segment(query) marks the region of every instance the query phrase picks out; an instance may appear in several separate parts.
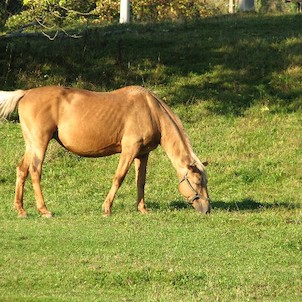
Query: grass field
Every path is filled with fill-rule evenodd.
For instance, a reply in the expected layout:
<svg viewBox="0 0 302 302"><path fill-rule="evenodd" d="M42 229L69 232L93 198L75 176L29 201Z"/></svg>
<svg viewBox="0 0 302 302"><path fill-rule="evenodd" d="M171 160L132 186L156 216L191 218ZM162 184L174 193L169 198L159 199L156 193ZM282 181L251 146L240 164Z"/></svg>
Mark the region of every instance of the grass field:
<svg viewBox="0 0 302 302"><path fill-rule="evenodd" d="M177 190L177 178L170 162L160 148L151 154L147 178L146 194L150 215L140 215L135 210L136 195L133 168L128 174L114 204L112 217L106 219L101 216L101 205L109 189L119 156L97 159L84 159L66 152L54 142L50 144L44 167L42 184L48 208L55 213L54 219L41 219L36 211L30 181L26 183L25 206L30 217L19 220L12 207L15 178L15 168L23 152L24 146L19 124L15 122L3 122L0 128L0 301L211 301L302 301L302 135L302 15L262 16L249 15L208 19L200 21L106 27L91 29L89 35L80 40L60 39L51 42L42 38L0 40L1 89L16 89L52 84L68 85L98 90L108 90L130 84L144 85L158 93L181 118L190 137L194 150L202 160L208 160L209 191L212 199L213 211L208 217L196 213L180 196Z"/></svg>

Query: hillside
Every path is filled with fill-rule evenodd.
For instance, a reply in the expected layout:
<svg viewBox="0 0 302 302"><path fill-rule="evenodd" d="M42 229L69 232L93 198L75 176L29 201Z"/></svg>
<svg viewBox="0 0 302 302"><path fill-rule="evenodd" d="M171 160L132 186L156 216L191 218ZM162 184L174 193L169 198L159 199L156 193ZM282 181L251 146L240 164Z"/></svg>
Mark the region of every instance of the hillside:
<svg viewBox="0 0 302 302"><path fill-rule="evenodd" d="M108 90L127 85L143 85L155 90L171 104L192 104L206 101L210 110L217 113L241 114L252 105L261 103L274 110L294 110L301 107L301 67L302 39L301 35L302 15L252 16L236 16L216 17L198 21L151 24L114 25L98 28L89 28L81 39L59 38L52 41L45 37L0 39L0 75L1 89L27 88L51 84L73 86L97 90Z"/></svg>

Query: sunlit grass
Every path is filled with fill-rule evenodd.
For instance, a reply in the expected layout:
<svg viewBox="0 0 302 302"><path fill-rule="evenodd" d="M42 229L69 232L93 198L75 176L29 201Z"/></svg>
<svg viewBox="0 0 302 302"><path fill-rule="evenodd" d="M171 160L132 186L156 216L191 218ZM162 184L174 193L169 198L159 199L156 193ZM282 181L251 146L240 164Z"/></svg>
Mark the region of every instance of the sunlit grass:
<svg viewBox="0 0 302 302"><path fill-rule="evenodd" d="M28 220L19 220L13 209L15 169L25 149L19 123L5 122L0 127L0 301L250 301L301 301L302 202L301 77L301 17L290 16L217 18L196 22L130 26L128 31L112 26L91 33L93 42L64 40L51 42L45 40L15 41L5 50L6 44L0 41L0 62L3 72L0 76L5 89L25 88L49 84L59 84L99 90L110 90L127 84L142 84L157 92L173 109L182 120L191 140L193 148L200 158L208 161L209 192L212 200L213 210L210 216L199 215L182 199L177 189L177 179L174 169L162 149L158 149L150 155L146 188L146 199L150 214L145 216L137 213L135 207L136 192L133 166L129 172L116 198L113 208L113 216L105 220L101 214L101 205L109 189L118 161L118 156L94 159L81 158L67 152L54 142L49 145L43 171L42 184L47 206L56 215L50 220L41 219L36 210L30 179L26 182L24 204L29 214ZM15 56L10 72L7 68L11 49Z"/></svg>

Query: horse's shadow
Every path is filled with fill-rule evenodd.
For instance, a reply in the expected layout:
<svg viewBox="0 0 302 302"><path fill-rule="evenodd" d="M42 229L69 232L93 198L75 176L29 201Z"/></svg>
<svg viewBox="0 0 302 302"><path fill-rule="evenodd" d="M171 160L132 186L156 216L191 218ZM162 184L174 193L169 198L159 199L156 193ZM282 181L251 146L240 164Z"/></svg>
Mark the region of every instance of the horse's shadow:
<svg viewBox="0 0 302 302"><path fill-rule="evenodd" d="M218 201L213 201L212 204L213 209L217 209L230 212L241 211L251 211L255 212L261 210L278 208L291 209L296 208L301 206L296 204L295 203L279 201L273 202L275 203L269 202L264 202L254 200L250 198L245 198L241 200L224 201L216 200Z"/></svg>
<svg viewBox="0 0 302 302"><path fill-rule="evenodd" d="M301 205L299 205L294 202L284 202L279 201L273 202L257 201L250 198L245 198L241 200L223 201L214 201L211 203L214 210L217 209L230 212L239 211L257 211L261 210L278 208L291 209L301 207Z"/></svg>
<svg viewBox="0 0 302 302"><path fill-rule="evenodd" d="M277 201L273 203L264 202L260 202L249 198L245 198L241 200L223 201L217 200L211 201L212 210L220 210L229 212L242 211L257 211L261 210L277 208L292 209L297 208L301 208L301 205L297 204L293 202L279 202ZM168 205L169 210L181 210L191 208L191 205L186 202L182 200L172 200ZM157 210L162 208L161 204L155 201L148 203L151 209Z"/></svg>

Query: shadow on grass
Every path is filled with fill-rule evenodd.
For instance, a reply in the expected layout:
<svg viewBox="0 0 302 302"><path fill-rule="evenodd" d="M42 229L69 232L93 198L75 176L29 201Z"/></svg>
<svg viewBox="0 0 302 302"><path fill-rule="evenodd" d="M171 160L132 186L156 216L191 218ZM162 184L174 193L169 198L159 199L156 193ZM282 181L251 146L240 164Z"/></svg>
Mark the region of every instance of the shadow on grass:
<svg viewBox="0 0 302 302"><path fill-rule="evenodd" d="M82 39L57 39L51 42L44 37L0 39L0 82L4 83L2 89L30 88L37 86L58 84L98 90L109 90L128 85L162 86L169 89L165 91L167 102L173 105L200 102L200 100L209 100L208 109L218 114L231 114L240 115L257 100L274 103L278 101L281 108L300 108L299 98L301 91L299 85L301 70L299 56L302 50L301 35L302 17L297 15L263 16L252 15L248 17L232 16L182 22L166 22L155 24L131 24L124 26L112 25L88 30Z"/></svg>
<svg viewBox="0 0 302 302"><path fill-rule="evenodd" d="M3 184L7 182L7 179L3 177L0 177L0 184Z"/></svg>
<svg viewBox="0 0 302 302"><path fill-rule="evenodd" d="M247 198L237 201L231 201L227 202L223 201L214 201L212 202L212 206L214 210L216 209L225 210L230 212L235 211L255 211L269 209L275 209L279 208L290 209L299 208L302 206L292 202L277 202L279 201L272 203L262 202L256 201L252 199Z"/></svg>
<svg viewBox="0 0 302 302"><path fill-rule="evenodd" d="M211 204L213 210L221 210L230 212L237 211L256 211L268 209L275 209L279 208L288 209L292 209L301 208L301 205L293 202L274 202L276 203L259 202L249 198L247 198L237 201L212 201ZM168 206L169 210L181 210L191 208L191 205L184 201L179 200L175 200L170 202ZM147 203L151 209L160 209L161 205L156 202Z"/></svg>

